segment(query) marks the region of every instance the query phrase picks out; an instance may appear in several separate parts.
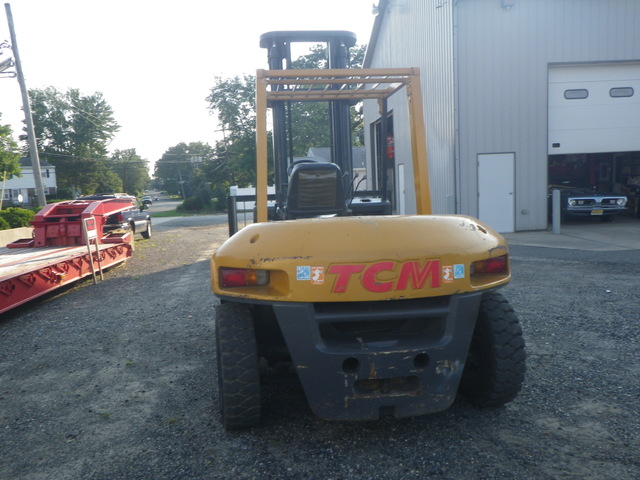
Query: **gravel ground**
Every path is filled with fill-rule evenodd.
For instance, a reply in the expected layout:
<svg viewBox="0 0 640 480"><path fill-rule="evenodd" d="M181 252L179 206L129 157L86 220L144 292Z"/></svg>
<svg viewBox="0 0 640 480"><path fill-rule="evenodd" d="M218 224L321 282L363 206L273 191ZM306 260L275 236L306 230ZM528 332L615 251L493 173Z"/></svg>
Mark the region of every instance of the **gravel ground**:
<svg viewBox="0 0 640 480"><path fill-rule="evenodd" d="M527 343L528 369L524 390L515 401L500 409L480 410L459 402L445 412L418 418L358 423L330 423L313 416L294 377L270 377L265 384L264 420L260 429L230 434L224 432L219 423L213 337L215 300L209 289L208 257L227 235L226 226L212 224L208 217L169 221L155 227L153 240L136 242L136 255L123 266L106 273L106 280L95 286L87 282L52 298L6 313L0 322L0 479L451 479L640 479L640 358L638 282L640 251L597 253L517 246L512 248L514 279L503 291L520 317Z"/></svg>

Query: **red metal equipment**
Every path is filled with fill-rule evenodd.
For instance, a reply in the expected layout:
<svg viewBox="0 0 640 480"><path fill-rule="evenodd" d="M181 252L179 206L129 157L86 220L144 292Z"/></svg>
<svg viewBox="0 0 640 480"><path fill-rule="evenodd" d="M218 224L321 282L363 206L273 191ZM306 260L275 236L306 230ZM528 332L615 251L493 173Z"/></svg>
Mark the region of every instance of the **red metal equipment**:
<svg viewBox="0 0 640 480"><path fill-rule="evenodd" d="M126 198L110 198L101 200L79 200L63 202L46 206L34 217L32 224L34 228L33 238L17 240L0 249L0 313L8 310L63 286L95 273L98 268L106 268L119 264L132 255L133 247L133 234L129 231L111 230L105 227L114 216L131 208L131 200ZM83 225L86 220L88 230L96 230L88 235L93 244L88 250Z"/></svg>

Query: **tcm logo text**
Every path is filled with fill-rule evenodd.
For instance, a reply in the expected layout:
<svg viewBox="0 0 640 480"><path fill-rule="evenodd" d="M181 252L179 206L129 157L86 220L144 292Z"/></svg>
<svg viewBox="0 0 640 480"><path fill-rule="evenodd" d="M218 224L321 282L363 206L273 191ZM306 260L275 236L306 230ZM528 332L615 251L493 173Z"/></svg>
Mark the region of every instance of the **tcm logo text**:
<svg viewBox="0 0 640 480"><path fill-rule="evenodd" d="M353 264L333 265L329 268L327 273L336 275L331 293L342 293L346 292L354 276L366 290L377 293L412 289L416 290L421 289L426 285L431 288L440 287L440 262L436 260L427 261L422 265L417 261L411 261L400 263L389 261L378 262L370 265L360 264Z"/></svg>

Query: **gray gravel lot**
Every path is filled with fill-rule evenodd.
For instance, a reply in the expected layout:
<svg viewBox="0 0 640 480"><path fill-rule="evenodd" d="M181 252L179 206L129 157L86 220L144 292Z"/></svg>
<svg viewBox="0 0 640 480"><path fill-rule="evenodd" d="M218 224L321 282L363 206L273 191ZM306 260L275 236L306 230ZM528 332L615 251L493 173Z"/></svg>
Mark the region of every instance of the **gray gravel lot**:
<svg viewBox="0 0 640 480"><path fill-rule="evenodd" d="M95 286L87 282L52 298L6 313L0 322L0 479L448 479L640 479L640 344L639 295L640 250L617 252L587 252L518 246L512 248L514 279L503 291L520 317L527 342L528 370L523 392L513 403L497 410L480 410L459 402L446 412L418 418L359 423L329 423L312 416L296 379L285 375L265 380L264 419L261 429L230 434L222 430L218 416L213 332L215 300L209 289L208 258L227 235L226 225L213 225L214 218L170 220L155 227L152 240L136 242L136 255L123 266L107 272L105 281Z"/></svg>

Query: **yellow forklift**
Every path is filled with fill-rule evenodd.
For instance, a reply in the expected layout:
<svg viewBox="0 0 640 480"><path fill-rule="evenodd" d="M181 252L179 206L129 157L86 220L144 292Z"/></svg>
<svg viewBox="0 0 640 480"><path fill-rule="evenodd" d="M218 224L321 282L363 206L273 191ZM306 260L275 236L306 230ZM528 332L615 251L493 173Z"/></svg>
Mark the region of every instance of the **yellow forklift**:
<svg viewBox="0 0 640 480"><path fill-rule="evenodd" d="M269 70L258 70L256 82L257 140L256 222L236 232L215 252L211 260L211 288L220 301L216 311L216 338L220 409L225 429L232 430L258 425L261 417L260 377L264 367L286 361L296 371L312 411L327 420L371 420L385 416L408 417L446 410L458 396L475 406L500 406L514 399L522 386L525 370L525 345L518 319L510 305L497 290L509 282L511 276L507 243L500 235L476 219L460 215L432 215L421 91L417 69L348 69L349 50L355 43L355 35L345 31L266 32L259 41L269 54ZM383 154L388 136L388 105L406 113L406 121L395 120L398 139L400 124L407 125L414 182L417 215L395 215L397 200L388 156ZM294 158L291 144L296 123L291 105L296 102L327 102L327 124L330 131L330 159ZM379 116L377 143L367 157L366 188L358 188L364 177L354 173L350 110L357 102L370 103ZM291 69L291 44L298 42L324 43L328 54L327 69L301 70ZM268 200L268 111L272 113L275 201Z"/></svg>

